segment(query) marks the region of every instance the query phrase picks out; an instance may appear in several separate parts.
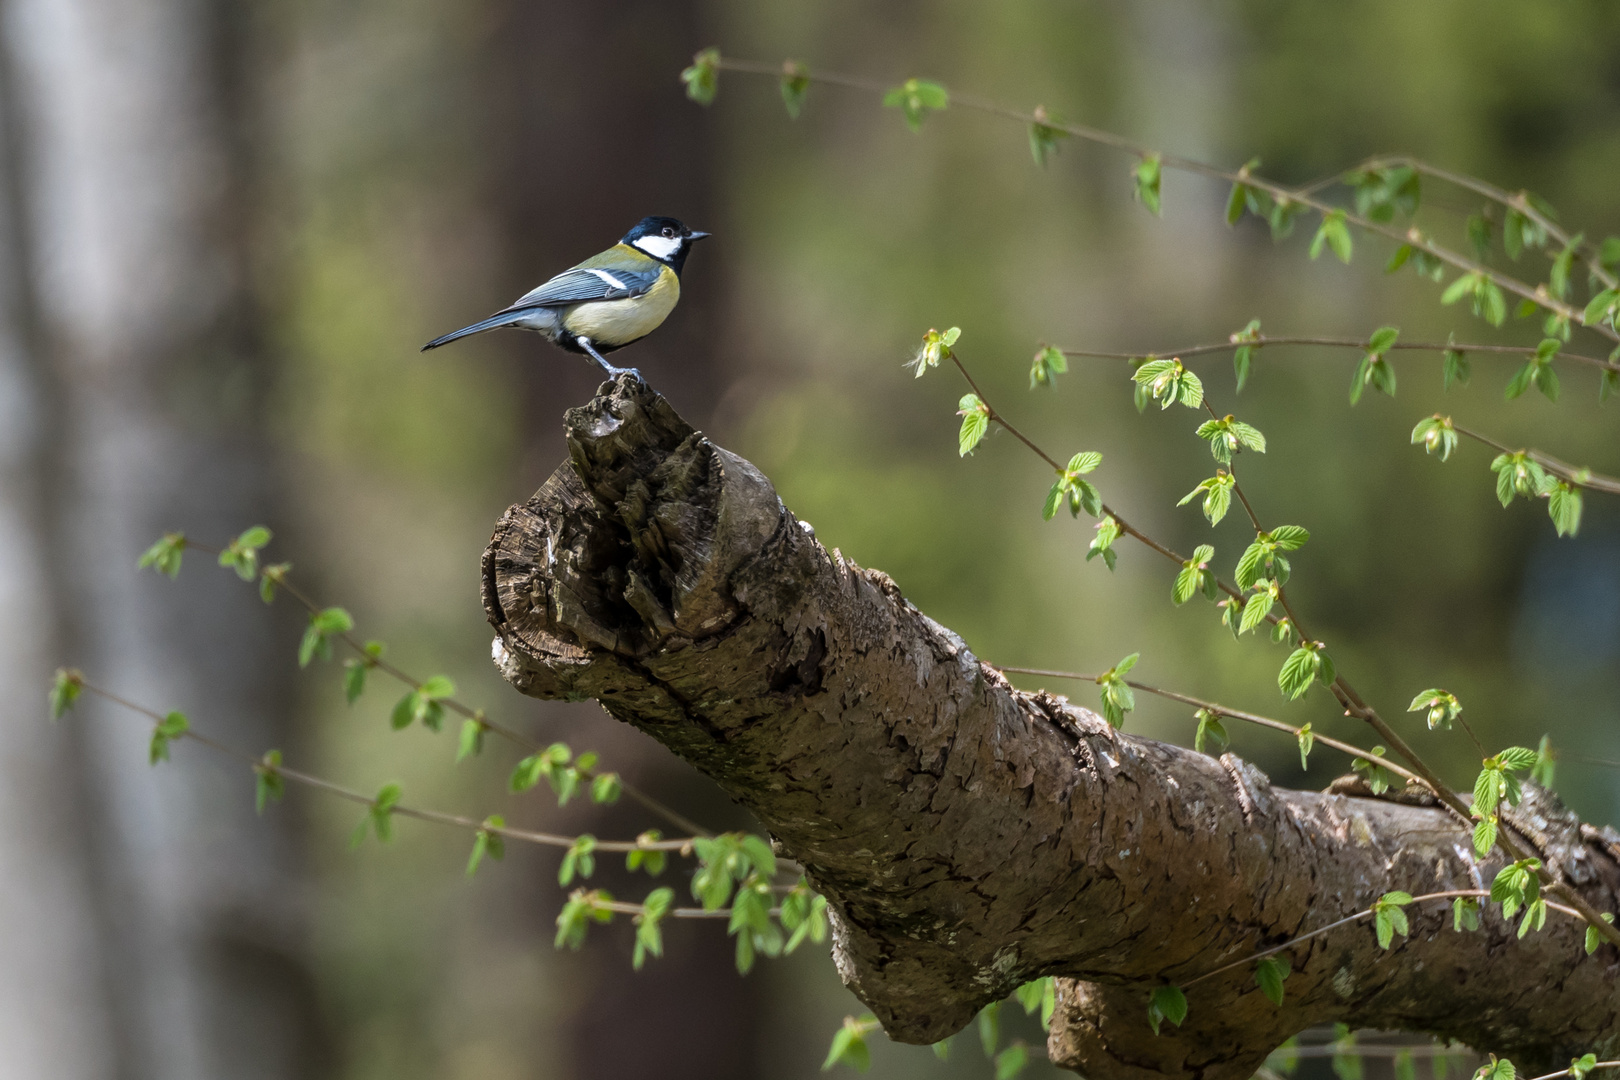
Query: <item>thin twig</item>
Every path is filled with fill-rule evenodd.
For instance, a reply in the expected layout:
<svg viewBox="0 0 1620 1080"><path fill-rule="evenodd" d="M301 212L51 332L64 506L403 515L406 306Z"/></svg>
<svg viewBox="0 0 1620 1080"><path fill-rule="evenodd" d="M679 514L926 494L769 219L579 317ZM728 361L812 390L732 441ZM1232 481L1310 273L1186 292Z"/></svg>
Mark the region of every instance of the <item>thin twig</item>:
<svg viewBox="0 0 1620 1080"><path fill-rule="evenodd" d="M192 740L220 754L246 764L255 774L279 776L297 783L368 807L376 805L376 797L280 764L273 765L188 727L172 738ZM575 846L579 838L505 826L498 826L464 816L396 804L391 809L392 813L428 822L453 826L535 844L567 849ZM660 851L691 856L696 837L679 839L651 841L596 841L592 849L605 852ZM79 684L84 690L159 723L165 720L164 715L81 678Z"/></svg>
<svg viewBox="0 0 1620 1080"><path fill-rule="evenodd" d="M1280 945L1265 949L1215 968L1181 984L1182 990L1222 973L1280 952L1341 927L1374 916L1376 908L1368 908L1297 937ZM1424 902L1439 899L1450 899L1466 897L1489 898L1490 894L1488 890L1451 890L1415 896L1408 903ZM1551 901L1545 901L1548 908L1571 916L1585 922L1584 916L1573 908Z"/></svg>
<svg viewBox="0 0 1620 1080"><path fill-rule="evenodd" d="M475 709L452 697L437 699L443 707L493 733L526 751L539 752L544 748L540 742L512 728L492 720L480 709ZM697 836L712 837L714 833L636 787L620 776L619 785L623 794L676 827ZM371 655L351 631L334 635L351 649L362 662L415 689L419 689L424 683L392 663ZM324 610L315 600L288 580L283 572L273 577L273 583L292 597L313 616ZM200 544L186 537L184 546L217 556L222 549ZM590 781L598 775L594 770L577 769L583 778Z"/></svg>
<svg viewBox="0 0 1620 1080"><path fill-rule="evenodd" d="M1210 712L1217 715L1289 733L1297 737L1303 732L1300 727L1257 714L1235 709L1209 701L1126 678L1125 683L1132 688ZM1313 731L1311 735L1315 742L1341 751L1356 758L1371 761L1412 783L1421 783L1418 775L1396 763L1384 760L1364 749ZM993 665L997 671L1009 674L1021 674L1051 678L1069 679L1096 683L1099 676L1058 670Z"/></svg>
<svg viewBox="0 0 1620 1080"><path fill-rule="evenodd" d="M1573 485L1608 494L1620 494L1620 479L1594 473L1588 469L1576 467L1535 449L1524 449L1524 453L1547 471ZM1452 427L1456 432L1502 453L1515 453L1515 449L1490 437L1453 423Z"/></svg>
<svg viewBox="0 0 1620 1080"><path fill-rule="evenodd" d="M963 108L1002 117L1028 125L1033 124L1141 157L1157 155L1160 166L1261 191L1280 203L1304 207L1322 215L1339 214L1345 223L1427 253L1465 273L1476 274L1505 291L1530 301L1584 327L1583 310L1551 296L1544 287L1536 288L1434 242L1414 227L1406 230L1380 223L1315 197L1311 192L1263 179L1244 169L1232 171L1180 155L1155 151L1147 145L1097 128L1062 122L1013 109L967 94L952 92L949 100ZM793 73L812 81L881 93L890 88L878 81L837 74L812 72L799 68ZM783 76L785 67L761 62L720 58L715 62L718 69L758 75ZM1620 331L1605 325L1586 327L1599 335L1620 342Z"/></svg>
<svg viewBox="0 0 1620 1080"><path fill-rule="evenodd" d="M1133 353L1061 348L1065 356L1101 359L1136 360L1173 357L1180 358L1232 351L1243 346L1296 345L1367 350L1371 343L1366 339L1294 335L1257 335L1251 338L1199 344L1180 349ZM1536 347L1499 344L1418 342L1398 341L1387 348L1391 351L1456 352L1475 352L1535 356ZM1573 360L1606 370L1620 371L1620 364L1603 358L1560 350L1550 358Z"/></svg>

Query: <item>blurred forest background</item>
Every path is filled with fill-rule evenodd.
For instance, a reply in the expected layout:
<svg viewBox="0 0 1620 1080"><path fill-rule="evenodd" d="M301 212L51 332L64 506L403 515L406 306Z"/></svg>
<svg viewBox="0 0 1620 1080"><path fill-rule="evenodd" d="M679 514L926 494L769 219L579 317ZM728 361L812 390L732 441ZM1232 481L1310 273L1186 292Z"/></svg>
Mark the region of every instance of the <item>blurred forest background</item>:
<svg viewBox="0 0 1620 1080"><path fill-rule="evenodd" d="M389 731L384 687L346 707L337 664L295 665L302 618L192 554L178 583L135 572L136 555L166 529L215 544L256 522L276 531L270 555L414 671L443 671L494 717L584 750L705 822L739 828L739 812L667 753L587 704L545 705L516 696L490 666L476 564L494 521L564 459L559 418L597 385L591 368L526 334L491 335L424 357L420 342L485 314L657 212L715 232L687 266L681 306L658 334L625 354L690 419L761 466L829 548L891 573L912 600L992 662L1096 671L1140 649L1140 678L1362 739L1318 694L1289 707L1276 694L1276 648L1231 640L1203 602L1173 609L1164 567L1124 543L1116 573L1082 561L1090 524L1039 518L1048 475L1004 436L957 460L954 373L914 380L901 366L927 327L963 326L962 352L996 402L1055 453L1102 450L1104 496L1183 550L1206 539L1202 517L1173 503L1211 470L1188 413L1136 414L1123 364L1075 361L1054 392L1026 390L1035 343L1144 352L1219 340L1257 315L1269 332L1363 336L1385 322L1416 338L1535 342L1537 320L1494 331L1411 275L1382 276L1388 246L1359 237L1353 265L1305 258L1312 223L1278 246L1254 220L1226 229L1223 187L1167 173L1162 221L1131 201L1128 158L1069 141L1045 171L1033 166L1019 125L960 111L930 116L920 137L869 96L816 86L799 121L786 118L773 81L725 75L711 109L686 101L676 76L697 48L895 80L915 74L1231 166L1260 155L1270 176L1299 183L1392 150L1543 195L1590 238L1620 233L1620 7L1602 0L1279 3L1269 0L762 3L737 0L260 0L0 0L0 686L0 1076L31 1079L812 1077L841 1016L859 1010L818 948L737 977L719 926L672 926L666 958L632 974L628 925L595 932L581 954L553 951L557 856L523 848L465 880L468 836L404 821L394 844L348 850L354 807L300 792L255 818L251 776L187 743L154 771L141 721L91 703L50 727L39 704L51 670L62 663L252 752L282 746L290 763L369 792L393 779L420 805L617 838L656 824L625 803L606 811L505 793L506 748L454 767L454 735ZM1475 355L1473 385L1442 393L1439 356L1398 353L1400 397L1345 401L1355 354L1267 348L1239 403L1225 355L1196 364L1215 403L1264 429L1271 447L1244 475L1264 517L1310 527L1292 593L1344 669L1389 717L1429 685L1455 690L1488 744L1552 737L1564 755L1557 786L1583 815L1614 819L1620 754L1620 507L1591 496L1579 538L1557 541L1541 504L1497 505L1485 451L1466 443L1446 466L1407 445L1411 424L1431 412L1614 473L1620 406L1598 407L1594 375L1565 368L1563 401L1501 399L1516 360ZM1348 763L1320 749L1304 775L1291 743L1242 730L1233 745L1284 784L1323 786ZM990 1075L970 1032L943 1065L919 1048L877 1046L875 1077ZM1144 699L1129 730L1190 742L1187 711ZM1433 228L1456 246L1472 200L1428 186ZM1466 746L1438 736L1420 741L1467 783ZM1234 518L1213 539L1227 568L1244 540ZM621 896L646 889L606 866L597 879Z"/></svg>

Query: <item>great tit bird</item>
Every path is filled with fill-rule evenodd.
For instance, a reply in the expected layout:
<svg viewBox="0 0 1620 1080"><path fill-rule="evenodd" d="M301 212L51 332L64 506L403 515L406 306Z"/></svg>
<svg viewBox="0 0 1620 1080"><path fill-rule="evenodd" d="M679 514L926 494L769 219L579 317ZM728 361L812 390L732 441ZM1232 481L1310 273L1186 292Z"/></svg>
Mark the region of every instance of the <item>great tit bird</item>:
<svg viewBox="0 0 1620 1080"><path fill-rule="evenodd" d="M602 355L634 342L658 327L675 307L680 291L680 273L693 243L711 234L691 229L672 217L646 216L614 246L547 281L506 308L485 319L426 343L423 352L467 336L504 326L536 331L565 350L590 356L611 377L634 369L616 369Z"/></svg>

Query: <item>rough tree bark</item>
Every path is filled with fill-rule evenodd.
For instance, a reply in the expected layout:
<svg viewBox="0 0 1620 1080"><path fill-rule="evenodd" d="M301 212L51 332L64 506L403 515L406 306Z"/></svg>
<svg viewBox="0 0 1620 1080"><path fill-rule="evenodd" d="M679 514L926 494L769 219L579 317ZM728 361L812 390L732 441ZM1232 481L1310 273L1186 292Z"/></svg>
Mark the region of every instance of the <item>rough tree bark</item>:
<svg viewBox="0 0 1620 1080"><path fill-rule="evenodd" d="M1474 864L1466 829L1440 809L1278 787L1232 754L1217 758L1121 732L1059 697L1017 691L950 632L908 604L890 579L825 551L751 464L707 441L646 386L624 377L566 419L570 458L529 501L506 512L483 558L484 596L503 676L533 697L598 698L610 714L656 737L753 811L832 903L836 967L896 1040L929 1043L962 1028L978 1009L1035 976L1061 977L1049 1048L1053 1061L1096 1078L1158 1075L1244 1079L1285 1037L1324 1021L1435 1033L1516 1058L1522 1068L1620 1050L1614 949L1583 956L1581 927L1558 915L1524 941L1494 913L1479 933L1455 933L1443 902L1411 909L1411 934L1385 953L1364 921L1295 946L1283 1006L1270 1004L1247 964L1190 988L1186 1024L1152 1035L1145 1010L1152 986L1193 977L1358 911L1392 888L1414 893L1487 887L1499 863ZM1614 834L1583 827L1548 794L1536 790L1520 808L1527 841L1598 907L1613 911L1620 882Z"/></svg>

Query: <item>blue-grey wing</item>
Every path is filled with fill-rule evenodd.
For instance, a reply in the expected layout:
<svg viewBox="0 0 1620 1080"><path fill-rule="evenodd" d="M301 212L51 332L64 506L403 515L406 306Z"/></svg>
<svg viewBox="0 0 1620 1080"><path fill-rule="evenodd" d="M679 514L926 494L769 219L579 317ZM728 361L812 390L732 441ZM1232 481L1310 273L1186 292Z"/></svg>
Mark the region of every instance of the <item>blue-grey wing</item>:
<svg viewBox="0 0 1620 1080"><path fill-rule="evenodd" d="M648 269L596 268L574 268L560 274L520 298L506 310L515 310L520 308L561 306L588 301L632 298L646 293L656 282L663 268L657 264Z"/></svg>

